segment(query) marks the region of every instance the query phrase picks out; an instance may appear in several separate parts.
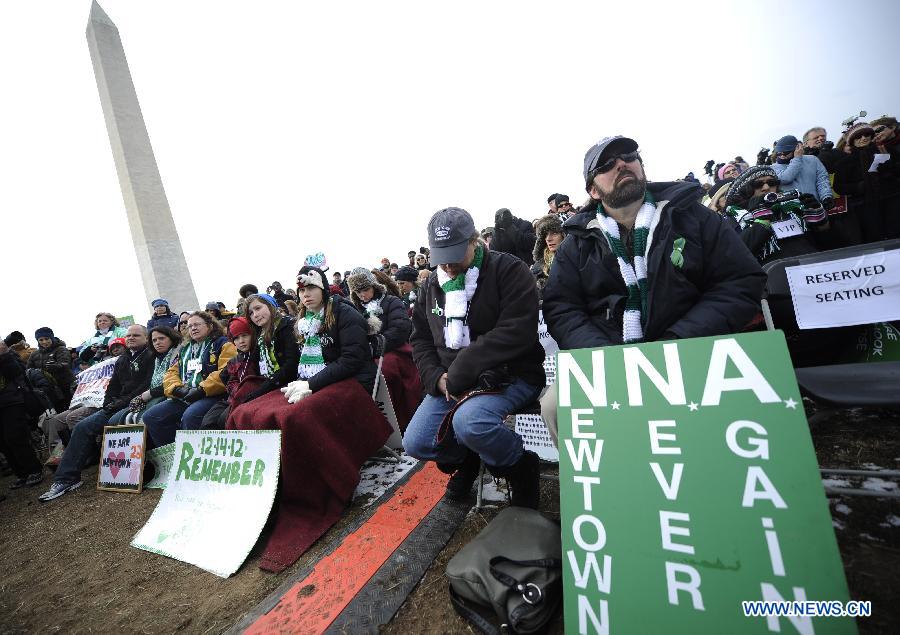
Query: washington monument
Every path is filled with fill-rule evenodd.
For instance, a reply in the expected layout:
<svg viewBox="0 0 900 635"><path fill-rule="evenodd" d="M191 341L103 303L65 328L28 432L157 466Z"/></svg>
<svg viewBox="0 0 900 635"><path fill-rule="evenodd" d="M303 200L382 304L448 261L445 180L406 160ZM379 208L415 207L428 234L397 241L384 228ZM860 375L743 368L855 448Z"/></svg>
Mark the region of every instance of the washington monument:
<svg viewBox="0 0 900 635"><path fill-rule="evenodd" d="M200 308L155 159L117 27L95 0L91 7L86 35L106 124L148 304L155 298L165 298L174 312Z"/></svg>

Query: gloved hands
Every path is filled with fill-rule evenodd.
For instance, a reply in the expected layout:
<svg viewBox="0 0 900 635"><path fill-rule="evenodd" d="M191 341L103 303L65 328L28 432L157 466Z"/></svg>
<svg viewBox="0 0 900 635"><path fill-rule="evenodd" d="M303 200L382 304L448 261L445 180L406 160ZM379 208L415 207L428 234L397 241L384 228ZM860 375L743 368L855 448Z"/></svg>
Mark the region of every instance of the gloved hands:
<svg viewBox="0 0 900 635"><path fill-rule="evenodd" d="M822 223L827 220L827 213L822 205L814 195L803 193L800 197L800 201L803 205L801 212L803 218L806 223L814 226Z"/></svg>
<svg viewBox="0 0 900 635"><path fill-rule="evenodd" d="M186 386L182 385L173 389L172 393L172 397L178 399L182 399L182 401L191 390Z"/></svg>
<svg viewBox="0 0 900 635"><path fill-rule="evenodd" d="M832 197L824 197L821 202L822 206L826 211L830 211L835 205L834 201Z"/></svg>
<svg viewBox="0 0 900 635"><path fill-rule="evenodd" d="M205 397L205 391L201 387L197 387L192 389L185 395L183 399L188 403L193 403Z"/></svg>
<svg viewBox="0 0 900 635"><path fill-rule="evenodd" d="M129 407L130 412L135 413L139 412L144 406L144 402L140 396L139 396L132 399L129 403L128 409Z"/></svg>
<svg viewBox="0 0 900 635"><path fill-rule="evenodd" d="M288 403L296 403L311 394L308 382L304 380L297 380L280 389L287 399Z"/></svg>

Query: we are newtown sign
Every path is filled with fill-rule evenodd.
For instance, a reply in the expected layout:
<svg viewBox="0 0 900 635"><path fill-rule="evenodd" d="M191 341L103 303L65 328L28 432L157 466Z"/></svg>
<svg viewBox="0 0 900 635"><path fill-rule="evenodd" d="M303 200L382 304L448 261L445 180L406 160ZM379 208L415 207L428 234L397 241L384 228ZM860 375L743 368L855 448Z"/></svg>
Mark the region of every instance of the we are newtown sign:
<svg viewBox="0 0 900 635"><path fill-rule="evenodd" d="M856 633L855 621L848 617L747 617L742 609L742 601L848 601L849 596L801 400L783 335L777 332L560 352L558 356L560 471L566 629L577 633Z"/></svg>

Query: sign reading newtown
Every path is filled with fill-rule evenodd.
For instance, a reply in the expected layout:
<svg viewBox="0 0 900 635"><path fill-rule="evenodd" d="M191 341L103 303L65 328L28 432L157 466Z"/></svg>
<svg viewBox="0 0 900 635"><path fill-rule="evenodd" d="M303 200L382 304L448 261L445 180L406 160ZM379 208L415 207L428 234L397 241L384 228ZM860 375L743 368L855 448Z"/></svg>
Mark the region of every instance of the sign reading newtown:
<svg viewBox="0 0 900 635"><path fill-rule="evenodd" d="M824 328L893 321L900 318L900 249L866 254L861 256L785 268L790 288L798 326L802 329Z"/></svg>
<svg viewBox="0 0 900 635"><path fill-rule="evenodd" d="M281 431L239 431L179 430L174 445L173 461L165 490L153 514L131 543L135 547L188 562L222 577L228 577L241 566L255 543L269 515L276 491L280 464Z"/></svg>
<svg viewBox="0 0 900 635"><path fill-rule="evenodd" d="M560 352L558 358L560 477L564 572L564 599L566 628L579 633L856 633L852 618L744 617L741 601L848 600L848 592L799 391L781 331Z"/></svg>

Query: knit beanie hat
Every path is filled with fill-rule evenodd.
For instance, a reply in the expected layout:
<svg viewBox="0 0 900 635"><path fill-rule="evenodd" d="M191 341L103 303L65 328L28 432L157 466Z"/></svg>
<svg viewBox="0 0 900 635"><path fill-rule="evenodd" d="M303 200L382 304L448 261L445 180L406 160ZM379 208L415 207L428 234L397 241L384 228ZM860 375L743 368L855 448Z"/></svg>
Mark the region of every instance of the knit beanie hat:
<svg viewBox="0 0 900 635"><path fill-rule="evenodd" d="M25 336L21 332L17 331L13 331L8 335L4 338L4 342L7 346L11 347L25 340Z"/></svg>
<svg viewBox="0 0 900 635"><path fill-rule="evenodd" d="M737 204L741 201L745 201L749 196L745 190L750 183L759 179L769 177L778 180L778 177L773 168L769 166L753 166L748 170L739 175L730 186L726 195L726 203L729 205Z"/></svg>
<svg viewBox="0 0 900 635"><path fill-rule="evenodd" d="M271 305L273 308L277 308L278 304L274 297L269 294L261 293L255 294L259 298Z"/></svg>
<svg viewBox="0 0 900 635"><path fill-rule="evenodd" d="M120 337L112 339L109 343L108 348L110 351L114 345L120 345L125 348L126 344L125 339L121 337Z"/></svg>
<svg viewBox="0 0 900 635"><path fill-rule="evenodd" d="M323 290L323 300L327 302L330 295L330 290L324 272L317 267L305 266L300 269L297 277L298 295L301 288L305 286L316 286Z"/></svg>
<svg viewBox="0 0 900 635"><path fill-rule="evenodd" d="M228 324L228 330L229 338L232 340L243 334L252 335L252 330L249 321L244 317L234 317Z"/></svg>
<svg viewBox="0 0 900 635"><path fill-rule="evenodd" d="M153 300L151 304L152 308L156 308L160 306L164 306L168 307L169 305L168 301L166 299L160 298L156 298L158 299Z"/></svg>
<svg viewBox="0 0 900 635"><path fill-rule="evenodd" d="M53 338L54 334L53 330L49 327L39 327L35 332L35 339L46 338Z"/></svg>
<svg viewBox="0 0 900 635"><path fill-rule="evenodd" d="M400 267L394 277L398 281L405 281L415 283L418 277L418 273L416 269L412 267L407 265L407 266Z"/></svg>
<svg viewBox="0 0 900 635"><path fill-rule="evenodd" d="M724 175L725 170L730 166L735 167L740 175L742 171L741 166L734 162L728 162L724 164L717 170L716 175L718 181L721 181L725 178Z"/></svg>
<svg viewBox="0 0 900 635"><path fill-rule="evenodd" d="M874 129L868 123L862 122L858 122L847 130L846 135L847 143L851 144L856 137L864 133L868 133L874 135Z"/></svg>

